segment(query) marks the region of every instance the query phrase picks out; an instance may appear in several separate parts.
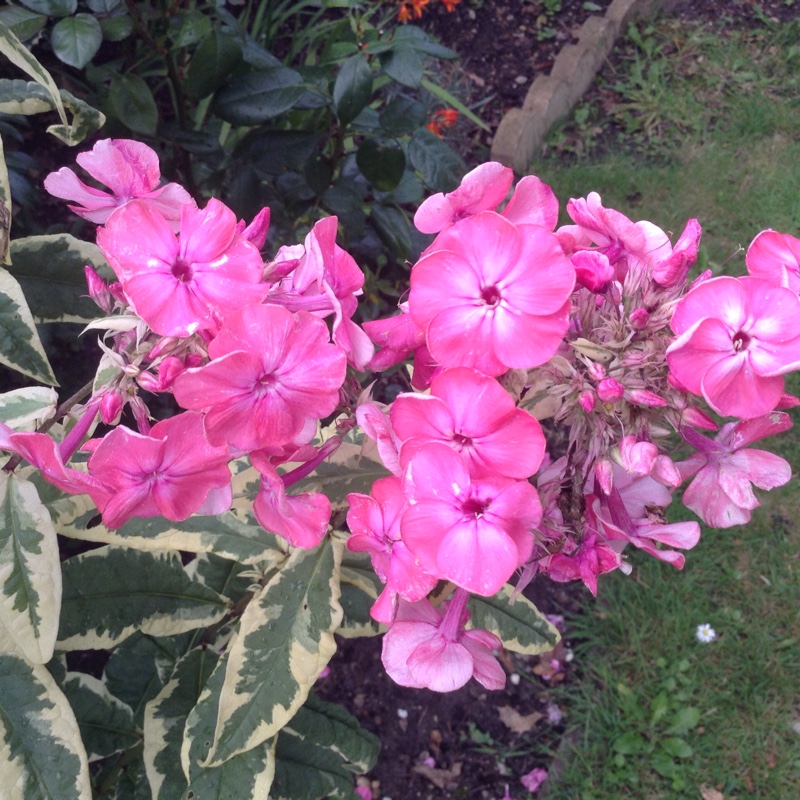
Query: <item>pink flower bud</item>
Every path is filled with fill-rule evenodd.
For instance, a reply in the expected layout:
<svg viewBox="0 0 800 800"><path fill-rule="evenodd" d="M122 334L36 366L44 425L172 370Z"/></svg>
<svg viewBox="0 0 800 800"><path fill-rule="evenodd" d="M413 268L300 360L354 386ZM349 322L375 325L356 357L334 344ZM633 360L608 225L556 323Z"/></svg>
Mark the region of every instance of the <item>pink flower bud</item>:
<svg viewBox="0 0 800 800"><path fill-rule="evenodd" d="M597 392L598 396L602 402L612 403L618 401L624 396L625 388L620 382L613 378L605 378L598 383Z"/></svg>
<svg viewBox="0 0 800 800"><path fill-rule="evenodd" d="M713 419L702 411L694 407L690 406L683 410L681 417L681 426L685 425L690 427L713 431L717 430L718 426Z"/></svg>
<svg viewBox="0 0 800 800"><path fill-rule="evenodd" d="M630 316L630 324L635 330L640 331L645 329L650 319L650 314L646 309L639 307L632 312Z"/></svg>
<svg viewBox="0 0 800 800"><path fill-rule="evenodd" d="M107 284L91 266L87 265L84 269L85 275L90 296L95 303L106 313L110 313L113 305L113 300Z"/></svg>
<svg viewBox="0 0 800 800"><path fill-rule="evenodd" d="M666 407L667 403L664 399L645 389L634 389L626 392L626 399L630 402L637 405L649 407Z"/></svg>
<svg viewBox="0 0 800 800"><path fill-rule="evenodd" d="M108 285L108 290L113 299L122 306L129 306L130 304L127 297L122 289L122 285L118 282L114 282Z"/></svg>
<svg viewBox="0 0 800 800"><path fill-rule="evenodd" d="M606 371L604 367L600 364L596 362L591 362L588 367L588 370L591 377L598 381L600 381L606 377Z"/></svg>
<svg viewBox="0 0 800 800"><path fill-rule="evenodd" d="M123 400L120 394L116 391L111 391L103 394L100 405L100 415L103 422L108 425L114 424L121 412L123 405Z"/></svg>
<svg viewBox="0 0 800 800"><path fill-rule="evenodd" d="M594 409L596 404L594 392L588 389L581 392L578 399L579 404L586 413L591 413Z"/></svg>
<svg viewBox="0 0 800 800"><path fill-rule="evenodd" d="M610 460L605 458L597 461L595 465L595 477L603 493L607 495L610 494L613 488L613 465Z"/></svg>

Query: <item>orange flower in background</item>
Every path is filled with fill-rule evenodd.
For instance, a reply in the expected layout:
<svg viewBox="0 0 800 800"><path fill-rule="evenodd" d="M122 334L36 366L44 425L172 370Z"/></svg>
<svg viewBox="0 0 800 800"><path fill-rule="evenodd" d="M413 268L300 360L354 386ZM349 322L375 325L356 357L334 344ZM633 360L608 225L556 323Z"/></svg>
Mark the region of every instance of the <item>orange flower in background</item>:
<svg viewBox="0 0 800 800"><path fill-rule="evenodd" d="M406 22L413 18L418 19L422 16L424 8L430 3L430 0L404 0L400 4L397 17L399 22Z"/></svg>
<svg viewBox="0 0 800 800"><path fill-rule="evenodd" d="M459 112L453 109L440 109L433 113L431 120L425 127L436 135L441 137L444 129L452 126L458 121Z"/></svg>
<svg viewBox="0 0 800 800"><path fill-rule="evenodd" d="M456 6L462 1L460 0L440 0L445 7L448 13L455 11Z"/></svg>

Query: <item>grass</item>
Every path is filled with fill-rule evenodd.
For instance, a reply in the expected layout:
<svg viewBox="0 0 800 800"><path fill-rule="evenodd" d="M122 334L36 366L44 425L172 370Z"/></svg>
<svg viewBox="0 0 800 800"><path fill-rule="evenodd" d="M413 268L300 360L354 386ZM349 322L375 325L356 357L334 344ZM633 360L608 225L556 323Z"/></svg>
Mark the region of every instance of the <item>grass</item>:
<svg viewBox="0 0 800 800"><path fill-rule="evenodd" d="M634 573L601 578L599 600L588 598L585 613L572 622L582 680L567 696L571 725L552 773L547 800L659 800L739 798L794 800L800 795L800 486L795 478L789 485L764 495L751 524L721 531L705 529L683 572L633 553ZM758 231L767 227L800 236L800 24L742 30L689 26L666 20L636 27L623 56L597 92L550 141L547 157L532 170L550 184L562 200L598 190L605 204L635 219L649 219L678 235L688 217L698 216L705 231L700 265L731 274L745 273L743 250ZM763 445L800 467L800 434L795 430ZM704 645L694 637L697 625L708 622L718 633L718 640ZM800 391L797 378L789 390Z"/></svg>

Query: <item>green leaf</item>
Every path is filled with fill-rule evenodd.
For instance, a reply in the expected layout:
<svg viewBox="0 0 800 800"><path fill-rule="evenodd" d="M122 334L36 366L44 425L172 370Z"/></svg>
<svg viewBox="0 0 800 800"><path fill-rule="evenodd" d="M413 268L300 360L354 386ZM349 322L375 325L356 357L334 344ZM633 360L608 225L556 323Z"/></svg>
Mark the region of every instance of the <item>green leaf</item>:
<svg viewBox="0 0 800 800"><path fill-rule="evenodd" d="M240 44L231 36L224 33L217 27L213 27L200 43L191 59L186 77L185 88L188 93L198 98L206 97L216 91L242 61L242 52Z"/></svg>
<svg viewBox="0 0 800 800"><path fill-rule="evenodd" d="M401 261L409 256L412 244L411 235L408 219L400 209L375 203L370 206L370 219L376 231L383 242L392 253Z"/></svg>
<svg viewBox="0 0 800 800"><path fill-rule="evenodd" d="M155 552L167 550L180 550L197 553L208 552L246 564L261 562L276 563L285 557L285 543L253 522L242 522L234 513L226 513L215 516L194 516L182 522L172 522L161 517L134 518L117 530L109 530L100 524L87 529L87 523L98 513L94 505L89 502L82 505L76 503L73 507L77 515L73 517L65 515L58 520L58 532L64 536L96 542L134 548L142 551Z"/></svg>
<svg viewBox="0 0 800 800"><path fill-rule="evenodd" d="M31 39L35 36L44 28L47 23L47 16L42 14L32 12L24 8L13 6L0 9L0 22L6 25L22 42Z"/></svg>
<svg viewBox="0 0 800 800"><path fill-rule="evenodd" d="M116 42L124 40L134 32L134 23L129 15L125 14L117 16L100 18L100 24L105 41Z"/></svg>
<svg viewBox="0 0 800 800"><path fill-rule="evenodd" d="M187 717L196 704L203 689L219 658L212 650L202 648L191 651L176 663L172 675L158 694L146 706L144 717L144 763L154 800L167 800L171 798L181 798L187 787L187 779L181 769L175 769L181 758L181 750ZM229 795L236 798L245 795Z"/></svg>
<svg viewBox="0 0 800 800"><path fill-rule="evenodd" d="M343 611L343 619L337 633L347 638L361 636L372 636L380 633L385 629L370 616L370 609L384 587L371 565L371 559L367 553L358 553L345 550L342 562L340 583L341 593L340 601Z"/></svg>
<svg viewBox="0 0 800 800"><path fill-rule="evenodd" d="M135 724L132 709L127 705L112 695L101 681L90 675L78 672L68 672L62 688L75 714L90 762L138 745L141 738Z"/></svg>
<svg viewBox="0 0 800 800"><path fill-rule="evenodd" d="M92 800L87 757L80 738L80 733L75 716L66 698L45 666L31 664L20 656L0 652L0 737L4 743L3 757L0 761L0 786L3 792L10 791L9 800Z"/></svg>
<svg viewBox="0 0 800 800"><path fill-rule="evenodd" d="M92 59L102 43L103 36L100 24L96 18L89 14L79 13L72 17L65 18L56 23L51 32L51 45L56 56L63 62L78 69L85 67Z"/></svg>
<svg viewBox="0 0 800 800"><path fill-rule="evenodd" d="M425 129L420 129L414 133L409 143L408 150L409 158L414 168L421 172L426 185L434 192L449 192L457 187L466 170L466 166L461 157L433 133Z"/></svg>
<svg viewBox="0 0 800 800"><path fill-rule="evenodd" d="M76 145L83 141L86 137L100 129L105 124L105 116L100 112L82 100L75 97L65 90L60 90L60 97L63 104L70 112L72 116L72 122L68 125L51 125L47 128L47 132L55 136L68 145Z"/></svg>
<svg viewBox="0 0 800 800"><path fill-rule="evenodd" d="M158 110L150 89L145 80L135 73L129 73L124 75L115 76L111 83L109 90L109 98L111 107L117 119L134 132L149 135L155 135L158 122Z"/></svg>
<svg viewBox="0 0 800 800"><path fill-rule="evenodd" d="M74 14L77 8L77 0L20 0L24 6L38 13L56 17L64 17Z"/></svg>
<svg viewBox="0 0 800 800"><path fill-rule="evenodd" d="M380 59L383 70L390 78L404 86L415 89L420 87L424 71L424 67L422 59L418 53L410 47L397 47L381 55Z"/></svg>
<svg viewBox="0 0 800 800"><path fill-rule="evenodd" d="M12 209L13 203L2 141L0 137L0 263L7 265L10 263L9 252Z"/></svg>
<svg viewBox="0 0 800 800"><path fill-rule="evenodd" d="M396 47L400 46L413 48L421 53L442 59L454 60L459 57L457 52L442 45L419 27L412 25L404 25L396 28L393 32L392 45Z"/></svg>
<svg viewBox="0 0 800 800"><path fill-rule="evenodd" d="M38 664L47 663L53 656L61 599L61 573L56 534L49 513L41 501L33 483L2 471L0 479L0 590L2 597L0 604L0 651L22 653L28 660Z"/></svg>
<svg viewBox="0 0 800 800"><path fill-rule="evenodd" d="M411 133L424 124L426 117L424 105L418 101L402 96L391 100L380 114L379 118L381 129L391 136L399 136Z"/></svg>
<svg viewBox="0 0 800 800"><path fill-rule="evenodd" d="M486 629L498 636L507 649L521 654L534 655L552 650L560 639L560 635L556 629L526 597L520 595L511 603L513 588L506 584L499 593L491 597L472 596L468 604L472 613L469 627Z"/></svg>
<svg viewBox="0 0 800 800"><path fill-rule="evenodd" d="M178 16L173 22L173 30L178 29L170 35L173 50L178 50L198 43L213 29L210 18L198 10L192 9Z"/></svg>
<svg viewBox="0 0 800 800"><path fill-rule="evenodd" d="M660 741L659 744L671 757L680 758L687 758L692 756L694 751L690 745L684 740L678 737L670 737Z"/></svg>
<svg viewBox="0 0 800 800"><path fill-rule="evenodd" d="M405 169L405 156L402 148L395 142L387 142L374 138L365 138L356 154L356 163L361 172L373 185L378 191L390 191L398 185L403 176Z"/></svg>
<svg viewBox="0 0 800 800"><path fill-rule="evenodd" d="M91 11L99 15L106 15L122 9L125 4L124 0L86 0L86 2Z"/></svg>
<svg viewBox="0 0 800 800"><path fill-rule="evenodd" d="M69 234L53 234L16 239L11 246L12 265L8 270L20 283L34 318L40 322L71 322L84 323L93 320L101 313L97 305L86 296L87 291L84 267L90 265L99 270L107 266L104 256L97 245L77 239Z"/></svg>
<svg viewBox="0 0 800 800"><path fill-rule="evenodd" d="M301 76L296 72L283 66L270 69L256 71L236 79L219 90L214 101L214 112L226 121L236 125L257 125L266 122L292 108L307 90Z"/></svg>
<svg viewBox="0 0 800 800"><path fill-rule="evenodd" d="M663 777L667 778L671 778L680 774L680 768L669 755L661 751L656 751L650 758L650 764L655 771Z"/></svg>
<svg viewBox="0 0 800 800"><path fill-rule="evenodd" d="M701 715L699 709L695 707L683 707L677 711L673 717L671 726L667 729L666 733L680 736L687 733L697 726L700 720Z"/></svg>
<svg viewBox="0 0 800 800"><path fill-rule="evenodd" d="M353 798L353 773L364 773L375 765L381 742L373 735L363 730L355 719L340 706L318 700L312 695L291 721L279 734L276 751L276 767L275 778L270 795L275 800L320 800L324 798Z"/></svg>
<svg viewBox="0 0 800 800"><path fill-rule="evenodd" d="M188 716L184 730L184 739L180 754L184 772L188 777L187 796L191 795L201 800L205 798L268 798L275 771L274 738L247 751L232 757L219 766L213 767L203 766L213 740L218 708L225 679L227 659L220 661L205 685L198 703Z"/></svg>
<svg viewBox="0 0 800 800"><path fill-rule="evenodd" d="M59 636L59 649L89 649L108 648L122 641L137 630L156 636L176 634L213 624L227 613L228 605L224 598L196 581L191 581L176 553L152 554L124 548L103 547L69 559L62 564L64 585Z"/></svg>
<svg viewBox="0 0 800 800"><path fill-rule="evenodd" d="M241 617L239 634L229 649L225 679L220 698L213 745L204 766L216 766L267 741L281 729L305 701L311 687L336 650L333 634L342 619L338 574L343 545L327 538L314 550L295 550L280 570L250 603Z"/></svg>
<svg viewBox="0 0 800 800"><path fill-rule="evenodd" d="M616 752L623 755L632 755L641 753L646 751L647 747L647 743L639 733L632 731L628 731L616 739L612 745L612 749Z"/></svg>
<svg viewBox="0 0 800 800"><path fill-rule="evenodd" d="M233 560L222 558L210 553L201 553L186 567L187 571L191 576L210 588L233 601L240 599L250 588L252 579L246 566ZM261 568L265 566L262 561Z"/></svg>
<svg viewBox="0 0 800 800"><path fill-rule="evenodd" d="M333 99L336 113L342 125L346 125L354 119L368 103L372 92L373 84L372 73L366 58L361 54L348 58L343 64L335 81L333 91Z"/></svg>

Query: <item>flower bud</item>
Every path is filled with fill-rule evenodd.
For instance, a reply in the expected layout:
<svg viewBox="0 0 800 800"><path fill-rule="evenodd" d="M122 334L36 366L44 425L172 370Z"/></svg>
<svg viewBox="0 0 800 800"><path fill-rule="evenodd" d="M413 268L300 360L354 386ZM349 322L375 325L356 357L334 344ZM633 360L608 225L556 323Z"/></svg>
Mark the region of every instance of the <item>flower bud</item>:
<svg viewBox="0 0 800 800"><path fill-rule="evenodd" d="M664 399L645 389L634 389L626 392L625 396L628 401L636 405L651 407L666 407L668 404Z"/></svg>
<svg viewBox="0 0 800 800"><path fill-rule="evenodd" d="M650 314L646 309L639 307L632 312L630 316L630 323L634 330L640 331L645 329L650 319Z"/></svg>
<svg viewBox="0 0 800 800"><path fill-rule="evenodd" d="M86 279L90 297L104 312L111 313L113 305L113 299L107 284L91 266L87 265L84 269Z"/></svg>
<svg viewBox="0 0 800 800"><path fill-rule="evenodd" d="M620 382L613 378L605 378L598 383L597 394L601 401L611 403L618 401L624 396L625 391L624 387Z"/></svg>
<svg viewBox="0 0 800 800"><path fill-rule="evenodd" d="M609 495L613 488L613 465L610 460L604 458L597 461L595 465L595 476L600 488L604 494Z"/></svg>
<svg viewBox="0 0 800 800"><path fill-rule="evenodd" d="M598 381L603 380L606 376L606 371L603 365L596 362L590 362L588 367L588 371L592 378Z"/></svg>
<svg viewBox="0 0 800 800"><path fill-rule="evenodd" d="M100 404L100 415L103 423L108 425L115 424L122 410L123 404L123 400L118 391L110 391L103 394Z"/></svg>
<svg viewBox="0 0 800 800"><path fill-rule="evenodd" d="M594 392L588 389L581 392L578 399L579 404L586 413L591 413L594 409L596 404Z"/></svg>
<svg viewBox="0 0 800 800"><path fill-rule="evenodd" d="M705 430L716 431L718 426L711 417L695 407L689 406L681 413L681 426L688 426Z"/></svg>

